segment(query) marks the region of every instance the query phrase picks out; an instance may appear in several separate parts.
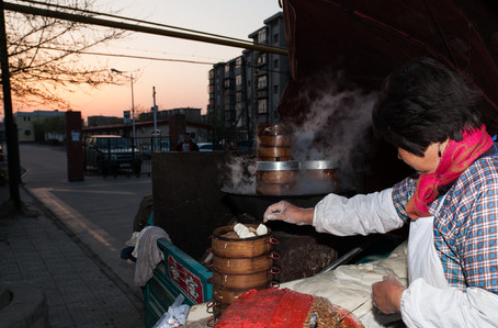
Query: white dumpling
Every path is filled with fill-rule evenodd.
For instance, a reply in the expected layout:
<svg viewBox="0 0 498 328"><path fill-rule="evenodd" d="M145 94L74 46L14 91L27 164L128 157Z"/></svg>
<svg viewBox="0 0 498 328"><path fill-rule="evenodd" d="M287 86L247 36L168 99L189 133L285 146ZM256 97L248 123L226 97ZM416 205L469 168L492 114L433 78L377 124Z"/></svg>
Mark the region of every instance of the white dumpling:
<svg viewBox="0 0 498 328"><path fill-rule="evenodd" d="M238 224L235 224L234 229L234 231L238 233L240 231L241 227L245 226L244 225L240 223L236 223Z"/></svg>
<svg viewBox="0 0 498 328"><path fill-rule="evenodd" d="M261 224L260 224L256 230L257 235L264 235L268 233L268 229L265 225Z"/></svg>
<svg viewBox="0 0 498 328"><path fill-rule="evenodd" d="M242 225L238 230L237 233L240 238L247 238L242 236L245 236L250 232L248 228L246 226Z"/></svg>
<svg viewBox="0 0 498 328"><path fill-rule="evenodd" d="M240 237L242 239L247 238L247 236L249 233L248 229L247 231L245 230L243 230L238 233L239 239Z"/></svg>

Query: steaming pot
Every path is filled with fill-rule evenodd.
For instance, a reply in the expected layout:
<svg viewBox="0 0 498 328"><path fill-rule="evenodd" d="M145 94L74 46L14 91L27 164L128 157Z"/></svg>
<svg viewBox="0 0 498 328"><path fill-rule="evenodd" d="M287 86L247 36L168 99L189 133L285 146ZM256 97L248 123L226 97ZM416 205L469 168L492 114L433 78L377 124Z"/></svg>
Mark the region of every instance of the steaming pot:
<svg viewBox="0 0 498 328"><path fill-rule="evenodd" d="M256 180L256 190L258 194L269 195L281 195L292 194L295 189L295 185L299 172L299 167L300 165L298 161L260 161L257 163Z"/></svg>
<svg viewBox="0 0 498 328"><path fill-rule="evenodd" d="M305 161L301 163L300 167L303 173L303 177L305 182L313 185L314 192L326 193L335 191L339 189L339 175L338 165L335 161L331 160L314 160L312 161Z"/></svg>

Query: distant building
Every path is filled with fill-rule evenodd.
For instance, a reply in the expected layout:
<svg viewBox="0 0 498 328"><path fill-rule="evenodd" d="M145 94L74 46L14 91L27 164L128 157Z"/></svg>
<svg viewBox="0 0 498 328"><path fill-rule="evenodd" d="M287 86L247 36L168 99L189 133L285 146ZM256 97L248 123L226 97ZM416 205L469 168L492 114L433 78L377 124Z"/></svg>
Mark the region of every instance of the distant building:
<svg viewBox="0 0 498 328"><path fill-rule="evenodd" d="M59 112L58 110L48 111L37 110L32 112L17 112L13 114L14 119L17 126L18 136L18 141L21 143L26 143L40 141L55 140L59 142L63 141L65 136L64 132L65 112ZM44 121L50 121L57 125L51 124L50 129L46 130L41 127ZM60 118L55 120L52 118Z"/></svg>
<svg viewBox="0 0 498 328"><path fill-rule="evenodd" d="M185 133L190 133L195 142L204 142L209 140L211 129L210 125L203 123L203 118L201 114L201 109L187 107L185 108L177 108L168 110L158 111L156 119L156 130L154 133L154 122L153 113L141 113L135 121L135 135L137 139L137 143L151 143L147 139L155 135L169 139L172 145L176 145ZM93 135L117 135L125 137L133 137L133 124L120 124L98 125L84 127L82 131L84 138Z"/></svg>
<svg viewBox="0 0 498 328"><path fill-rule="evenodd" d="M187 121L192 122L201 123L203 120L201 113L201 108L183 107L179 107L181 108L177 108L165 110L158 110L156 116L156 120L167 120L170 115L179 114L184 114ZM154 121L154 115L153 110L151 107L151 111L146 113L141 113L138 118L138 121Z"/></svg>
<svg viewBox="0 0 498 328"><path fill-rule="evenodd" d="M207 108L207 113L213 125L226 131L232 129L233 138L254 138L253 134L258 124L273 124L281 122L278 107L281 95L290 76L289 62L287 56L246 49L242 53L242 55L226 62L216 63L209 72L209 102ZM270 17L264 21L264 26L249 35L253 39L254 43L273 46L286 47L283 14L280 12Z"/></svg>
<svg viewBox="0 0 498 328"><path fill-rule="evenodd" d="M124 118L117 117L113 116L89 116L87 119L87 126L101 126L106 125L123 124L124 122Z"/></svg>

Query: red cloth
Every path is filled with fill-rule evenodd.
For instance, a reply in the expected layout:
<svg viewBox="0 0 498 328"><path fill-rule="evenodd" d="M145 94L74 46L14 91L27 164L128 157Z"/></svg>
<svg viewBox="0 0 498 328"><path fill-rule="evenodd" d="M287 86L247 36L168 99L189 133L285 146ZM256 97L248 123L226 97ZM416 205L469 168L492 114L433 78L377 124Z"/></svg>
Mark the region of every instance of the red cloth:
<svg viewBox="0 0 498 328"><path fill-rule="evenodd" d="M264 328L302 328L314 299L312 295L295 292L289 289L270 288L265 290L250 290L237 298L224 312L217 321L215 327L218 328Z"/></svg>
<svg viewBox="0 0 498 328"><path fill-rule="evenodd" d="M464 131L462 140L458 142L453 140L449 140L438 167L435 173L420 175L415 193L407 204L406 211L409 217L414 220L420 217L425 217L430 216L428 205L438 197L439 193L439 187L446 185L457 180L460 175L478 158L492 146L493 140L486 131L484 124L480 129L469 131Z"/></svg>

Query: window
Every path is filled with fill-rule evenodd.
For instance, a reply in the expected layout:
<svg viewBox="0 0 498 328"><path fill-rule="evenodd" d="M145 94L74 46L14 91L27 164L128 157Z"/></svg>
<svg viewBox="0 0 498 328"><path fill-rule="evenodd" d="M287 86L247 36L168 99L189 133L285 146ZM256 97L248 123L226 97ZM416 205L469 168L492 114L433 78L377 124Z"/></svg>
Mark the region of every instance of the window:
<svg viewBox="0 0 498 328"><path fill-rule="evenodd" d="M263 114L267 113L267 100L265 99L260 99L258 102L258 112L259 114Z"/></svg>
<svg viewBox="0 0 498 328"><path fill-rule="evenodd" d="M225 66L225 70L224 68L225 73L228 73L230 71L230 67L229 64L226 64Z"/></svg>
<svg viewBox="0 0 498 328"><path fill-rule="evenodd" d="M273 65L276 70L279 66L279 60L277 59L274 60L274 65Z"/></svg>
<svg viewBox="0 0 498 328"><path fill-rule="evenodd" d="M266 56L264 55L262 55L258 57L257 60L257 65L260 66L266 64Z"/></svg>
<svg viewBox="0 0 498 328"><path fill-rule="evenodd" d="M274 34L273 38L273 42L276 43L280 42L279 41L279 35L278 34Z"/></svg>
<svg viewBox="0 0 498 328"><path fill-rule="evenodd" d="M214 77L214 70L210 70L208 75L209 79L213 79Z"/></svg>
<svg viewBox="0 0 498 328"><path fill-rule="evenodd" d="M265 28L264 28L259 31L258 32L258 43L265 43L267 40L267 33Z"/></svg>
<svg viewBox="0 0 498 328"><path fill-rule="evenodd" d="M242 66L242 58L240 57L236 59L236 68L241 68Z"/></svg>
<svg viewBox="0 0 498 328"><path fill-rule="evenodd" d="M239 86L242 84L242 77L240 74L236 76L236 85Z"/></svg>
<svg viewBox="0 0 498 328"><path fill-rule="evenodd" d="M241 92L237 92L236 95L236 103L241 103L242 101L242 94Z"/></svg>
<svg viewBox="0 0 498 328"><path fill-rule="evenodd" d="M273 88L274 94L278 94L279 89L278 85L274 85Z"/></svg>
<svg viewBox="0 0 498 328"><path fill-rule="evenodd" d="M264 76L260 76L258 79L258 89L263 89L267 87L267 77L265 74Z"/></svg>

